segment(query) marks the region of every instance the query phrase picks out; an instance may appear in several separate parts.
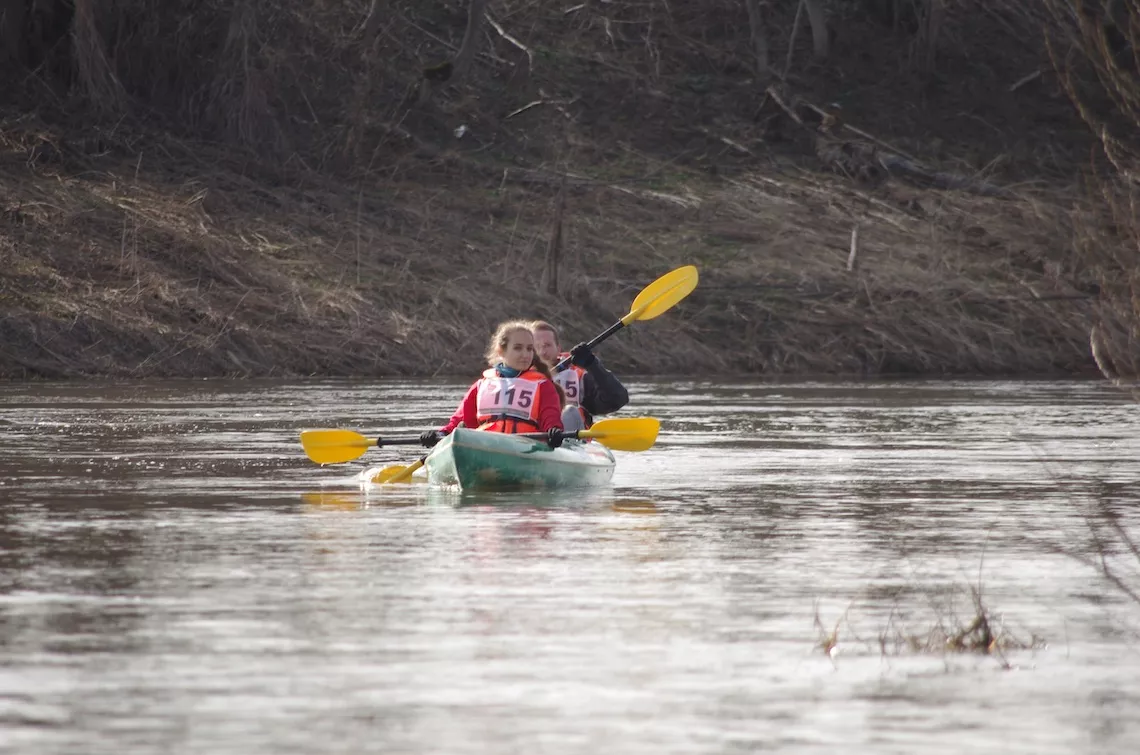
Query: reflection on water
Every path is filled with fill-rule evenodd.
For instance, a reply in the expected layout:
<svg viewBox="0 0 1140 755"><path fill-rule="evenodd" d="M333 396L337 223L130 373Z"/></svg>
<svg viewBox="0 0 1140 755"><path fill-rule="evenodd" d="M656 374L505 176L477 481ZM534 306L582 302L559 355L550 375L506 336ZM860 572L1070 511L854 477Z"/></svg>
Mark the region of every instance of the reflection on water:
<svg viewBox="0 0 1140 755"><path fill-rule="evenodd" d="M798 383L633 382L631 412L663 419L659 444L648 452L620 454L613 487L585 492L465 494L421 484L361 485L364 469L413 463L422 451L374 449L355 463L320 469L304 459L296 435L304 427L342 427L371 434L413 434L445 418L465 384L400 382L185 382L98 384L11 384L0 386L0 751L47 753L224 752L240 753L569 751L634 753L786 750L810 752L1133 752L1139 744L1140 663L1135 660L1140 608L1120 587L1137 587L1140 561L1121 536L1135 533L1140 472L1140 409L1094 383ZM994 633L1013 640L995 654L943 652L944 645L983 614ZM1115 585L1096 574L1105 565L1121 580Z"/></svg>

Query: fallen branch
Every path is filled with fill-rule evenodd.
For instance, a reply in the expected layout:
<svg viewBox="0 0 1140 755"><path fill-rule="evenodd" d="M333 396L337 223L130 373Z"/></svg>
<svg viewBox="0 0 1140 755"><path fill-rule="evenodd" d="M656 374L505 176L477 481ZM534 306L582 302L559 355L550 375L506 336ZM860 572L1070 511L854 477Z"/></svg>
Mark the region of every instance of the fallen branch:
<svg viewBox="0 0 1140 755"><path fill-rule="evenodd" d="M508 119L541 105L546 104L546 100L535 100L513 111L506 116L504 120Z"/></svg>
<svg viewBox="0 0 1140 755"><path fill-rule="evenodd" d="M852 227L850 243L850 250L847 262L847 271L849 272L853 271L855 267L858 248L858 225Z"/></svg>
<svg viewBox="0 0 1140 755"><path fill-rule="evenodd" d="M528 67L533 67L533 56L532 51L519 41L504 30L502 26L498 23L488 13L484 15L488 22L496 31L500 36L526 54L528 62Z"/></svg>
<svg viewBox="0 0 1140 755"><path fill-rule="evenodd" d="M807 126L793 108L786 103L778 92L772 85L765 89L765 93L791 118L799 125L806 128Z"/></svg>
<svg viewBox="0 0 1140 755"><path fill-rule="evenodd" d="M1008 91L1011 93L1032 81L1042 76L1042 71L1038 69L1020 79L1010 86Z"/></svg>
<svg viewBox="0 0 1140 755"><path fill-rule="evenodd" d="M731 148L743 154L751 156L753 153L747 148L739 143L732 140L727 137L715 135L708 129L702 126L698 128L704 134L725 144Z"/></svg>
<svg viewBox="0 0 1140 755"><path fill-rule="evenodd" d="M841 120L839 126L889 151L906 158L916 164L921 165L921 161L904 151L887 142L883 141L869 133L851 125ZM829 118L829 114L823 109L801 98L799 102L819 115L823 119Z"/></svg>

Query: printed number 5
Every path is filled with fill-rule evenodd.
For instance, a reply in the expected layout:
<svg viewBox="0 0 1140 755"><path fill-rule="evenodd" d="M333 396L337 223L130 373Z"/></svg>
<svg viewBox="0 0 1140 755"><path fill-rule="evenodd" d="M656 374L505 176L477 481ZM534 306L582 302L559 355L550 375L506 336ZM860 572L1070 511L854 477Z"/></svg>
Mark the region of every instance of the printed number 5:
<svg viewBox="0 0 1140 755"><path fill-rule="evenodd" d="M524 390L519 391L518 400L518 405L522 408L528 408L531 406L534 393L532 390Z"/></svg>

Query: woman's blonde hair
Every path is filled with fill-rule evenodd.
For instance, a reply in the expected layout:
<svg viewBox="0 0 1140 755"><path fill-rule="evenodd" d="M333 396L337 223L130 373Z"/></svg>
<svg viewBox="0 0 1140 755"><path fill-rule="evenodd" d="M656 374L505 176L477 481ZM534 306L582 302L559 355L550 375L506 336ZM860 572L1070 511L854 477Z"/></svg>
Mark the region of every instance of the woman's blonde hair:
<svg viewBox="0 0 1140 755"><path fill-rule="evenodd" d="M496 329L492 337L485 356L490 366L495 366L501 361L512 334L523 330L533 335L532 322L517 320L502 322ZM543 375L553 383L559 396L560 409L564 408L566 403L564 390L553 378L549 367L534 352L530 369L534 370Z"/></svg>

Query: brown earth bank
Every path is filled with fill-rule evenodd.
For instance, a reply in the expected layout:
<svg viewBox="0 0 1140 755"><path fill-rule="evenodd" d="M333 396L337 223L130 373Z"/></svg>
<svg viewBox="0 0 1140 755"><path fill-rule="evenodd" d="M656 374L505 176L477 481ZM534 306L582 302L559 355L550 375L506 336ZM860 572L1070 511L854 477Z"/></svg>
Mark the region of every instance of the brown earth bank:
<svg viewBox="0 0 1140 755"><path fill-rule="evenodd" d="M695 264L702 282L688 298L656 320L636 324L598 349L622 373L1041 375L1094 374L1090 330L1125 368L1134 352L1134 220L1119 152L1135 142L1112 88L1103 85L1064 2L814 0L803 7L825 11L828 33L813 41L809 15L794 1L552 2L352 2L120 0L0 2L0 40L7 40L0 98L0 376L19 379L94 376L349 376L466 374L477 368L493 325L504 319L541 316L563 327L566 344L588 339L626 313L639 289L675 266Z"/></svg>

